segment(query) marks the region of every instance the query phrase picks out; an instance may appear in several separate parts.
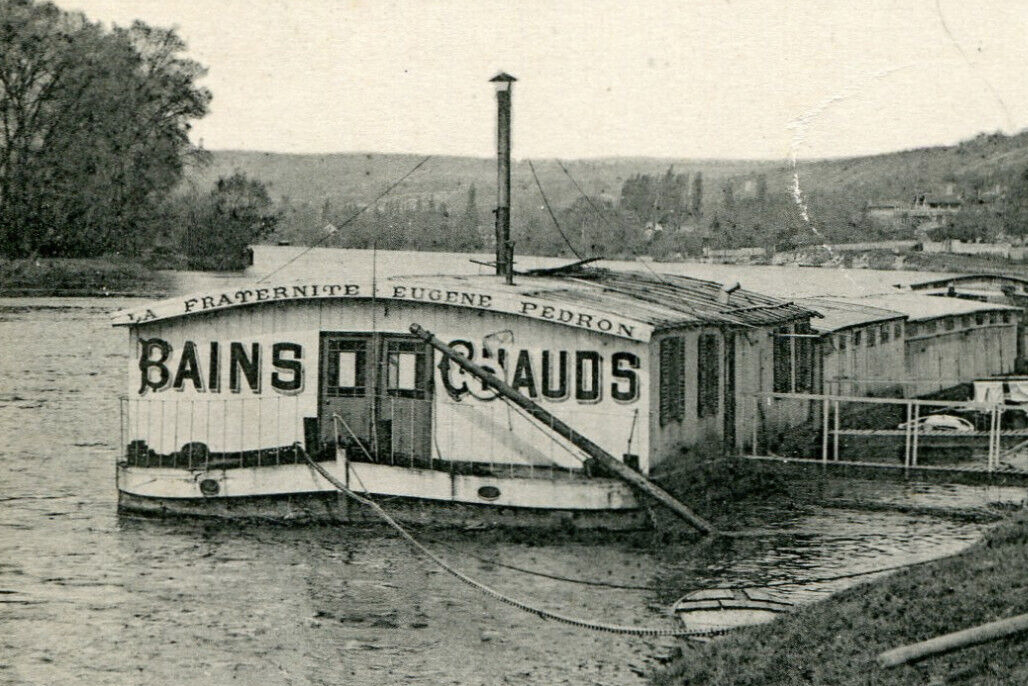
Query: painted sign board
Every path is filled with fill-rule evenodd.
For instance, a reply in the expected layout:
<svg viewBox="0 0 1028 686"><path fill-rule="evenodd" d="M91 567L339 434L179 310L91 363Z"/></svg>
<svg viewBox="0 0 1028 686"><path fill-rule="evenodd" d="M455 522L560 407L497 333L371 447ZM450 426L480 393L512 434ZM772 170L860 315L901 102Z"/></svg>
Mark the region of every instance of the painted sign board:
<svg viewBox="0 0 1028 686"><path fill-rule="evenodd" d="M303 419L318 416L320 392L319 364L321 328L336 334L368 332L373 311L378 311L377 330L384 336L403 336L418 307L418 301L375 306L365 299L350 303L336 298L316 318L309 318L310 307L281 311L239 310L214 323L207 318L177 317L150 328L141 326L131 329L132 356L128 363L127 437L166 455L191 442L202 442L214 453L276 448L304 440ZM540 317L526 319L516 326L499 311L483 318L456 307L435 310L428 322L443 340L538 402L615 455L629 452L646 456L649 376L646 344L621 337L597 336L584 327L551 326ZM454 365L440 365L438 358L431 362L434 392L422 402L433 405L433 459L575 467L581 464L578 454L539 426L498 400L495 393ZM389 416L390 397L382 397L380 411Z"/></svg>
<svg viewBox="0 0 1028 686"><path fill-rule="evenodd" d="M546 321L561 325L638 341L648 341L654 328L649 324L593 308L567 304L500 289L424 284L405 281L385 282L376 286L366 282L334 282L313 281L282 285L257 285L221 291L173 297L147 306L121 311L115 317L114 326L142 325L168 319L262 304L338 299L403 301L497 312Z"/></svg>

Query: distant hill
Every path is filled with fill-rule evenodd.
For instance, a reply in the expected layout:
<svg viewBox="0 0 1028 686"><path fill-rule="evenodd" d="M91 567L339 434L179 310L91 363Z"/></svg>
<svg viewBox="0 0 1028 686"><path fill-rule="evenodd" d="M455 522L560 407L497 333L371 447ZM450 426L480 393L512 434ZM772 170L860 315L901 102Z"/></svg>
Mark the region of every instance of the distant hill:
<svg viewBox="0 0 1028 686"><path fill-rule="evenodd" d="M800 161L797 168L803 190L810 193L845 194L852 200L909 199L916 191L930 191L951 182L964 193L1007 181L1028 166L1028 131L1014 135L984 134L959 144L854 158ZM328 201L334 206L348 202L367 203L421 160L421 156L368 153L305 155L239 151L214 151L211 165L190 171L189 180L206 189L219 177L240 170L267 183L274 199L318 207ZM718 188L727 179L742 181L762 173L767 176L769 194L791 192L794 169L788 161L713 160L639 157L563 161L576 181L590 196L605 193L616 199L625 179L635 174L663 174L672 165L676 173L703 173L706 191L705 203L717 202ZM487 206L497 183L494 158L434 157L392 193L393 198L433 197L434 201L459 206L472 183L477 187L483 206ZM567 206L578 197L578 192L553 159L532 160L552 205ZM515 200L536 203L541 199L526 161L516 161L511 169Z"/></svg>
<svg viewBox="0 0 1028 686"><path fill-rule="evenodd" d="M941 184L953 183L965 195L974 189L1009 183L1013 177L1028 168L1028 130L1011 136L1000 134L984 134L952 146L940 146L862 157L804 162L800 164L801 181L804 186L817 191L845 192L873 199L893 198L907 200L917 191L931 191Z"/></svg>
<svg viewBox="0 0 1028 686"><path fill-rule="evenodd" d="M365 203L371 200L420 161L423 156L368 153L349 153L318 155L302 155L238 151L214 151L211 165L190 171L189 179L201 187L209 187L217 178L239 170L268 184L273 198L319 206L327 199L334 205L349 202ZM702 160L651 158L603 158L563 161L576 182L590 195L605 193L617 199L624 179L636 174L664 174L671 165L677 172L702 172L706 180L713 181L781 167L779 162ZM436 201L461 206L471 183L476 186L483 205L489 204L496 185L496 158L434 157L391 194L392 198L433 196ZM568 205L580 196L578 191L553 159L533 160L538 176L550 202L557 206ZM515 161L512 166L512 183L515 200L541 202L527 161Z"/></svg>

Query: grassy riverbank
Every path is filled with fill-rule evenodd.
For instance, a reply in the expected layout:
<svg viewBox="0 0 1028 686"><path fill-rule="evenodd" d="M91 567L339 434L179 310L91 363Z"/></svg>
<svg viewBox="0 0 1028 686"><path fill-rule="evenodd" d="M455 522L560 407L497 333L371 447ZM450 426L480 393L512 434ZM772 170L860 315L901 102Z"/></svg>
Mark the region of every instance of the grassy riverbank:
<svg viewBox="0 0 1028 686"><path fill-rule="evenodd" d="M1028 513L1020 512L993 528L984 540L963 553L895 573L883 579L851 588L825 601L805 607L769 625L745 629L705 645L685 648L683 654L664 672L654 677L654 683L665 685L774 686L808 684L839 686L953 684L1028 684L1028 638L1021 636L923 660L919 663L891 669L878 668L875 658L880 651L1028 611Z"/></svg>
<svg viewBox="0 0 1028 686"><path fill-rule="evenodd" d="M164 295L171 291L171 283L168 277L135 262L116 257L89 259L62 259L58 258L9 260L0 261L0 296L7 297L38 296L140 296L151 297Z"/></svg>

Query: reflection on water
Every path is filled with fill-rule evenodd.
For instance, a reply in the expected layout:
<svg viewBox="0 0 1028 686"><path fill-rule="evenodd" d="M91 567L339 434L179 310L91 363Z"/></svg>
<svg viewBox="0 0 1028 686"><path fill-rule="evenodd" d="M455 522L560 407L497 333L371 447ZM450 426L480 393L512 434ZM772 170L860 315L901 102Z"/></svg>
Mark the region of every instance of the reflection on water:
<svg viewBox="0 0 1028 686"><path fill-rule="evenodd" d="M291 683L614 684L643 683L640 673L672 650L674 639L640 639L585 632L541 620L486 598L412 555L404 543L379 531L320 526L287 527L134 520L116 517L113 466L118 450L118 402L129 360L125 332L108 327L107 313L127 300L0 300L0 461L3 471L0 499L0 681L46 684ZM762 512L740 528L753 534L702 546L639 550L628 543L536 545L465 536L434 544L444 557L488 584L552 610L610 623L667 626L669 603L692 588L723 583L767 583L824 576L946 554L966 546L980 534L981 524L884 512L869 513L835 509L810 512ZM580 585L525 574L481 560L492 560L545 573L661 590L633 590ZM948 497L983 504L982 489L949 489ZM785 586L779 591L801 602L818 594ZM933 487L926 496L937 497L946 490Z"/></svg>

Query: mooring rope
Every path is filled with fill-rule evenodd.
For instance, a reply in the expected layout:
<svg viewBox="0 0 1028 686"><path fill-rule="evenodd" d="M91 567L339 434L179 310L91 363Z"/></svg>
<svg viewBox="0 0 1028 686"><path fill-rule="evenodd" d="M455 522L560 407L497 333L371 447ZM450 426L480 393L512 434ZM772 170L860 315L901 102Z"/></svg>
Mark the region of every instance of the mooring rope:
<svg viewBox="0 0 1028 686"><path fill-rule="evenodd" d="M809 586L836 581L857 578L905 569L937 561L933 558L867 570L793 580L781 580L755 584L703 586L691 589L687 593L706 590L758 590L766 588L793 587ZM497 560L460 552L482 563L500 567L525 574L569 583L623 590L634 590L661 593L664 589L655 586L626 584L599 580L564 576L504 563ZM444 543L434 542L451 550L455 550Z"/></svg>
<svg viewBox="0 0 1028 686"><path fill-rule="evenodd" d="M497 560L478 556L462 551L459 552L484 564L496 566L529 575L570 583L623 590L632 590L652 592L658 592L662 589L653 586L625 584L600 580L562 576L541 571L504 563ZM457 552L454 548L443 543L435 542L437 544Z"/></svg>
<svg viewBox="0 0 1028 686"><path fill-rule="evenodd" d="M501 602L542 618L585 629L610 633L639 636L700 637L719 635L729 632L734 627L722 627L706 629L679 629L659 627L643 627L609 624L567 616L536 607L525 602L506 595L466 575L448 564L423 545L375 502L352 491L311 458L298 442L295 447L305 458L312 468L337 489L355 501L370 508L411 545L450 575Z"/></svg>

